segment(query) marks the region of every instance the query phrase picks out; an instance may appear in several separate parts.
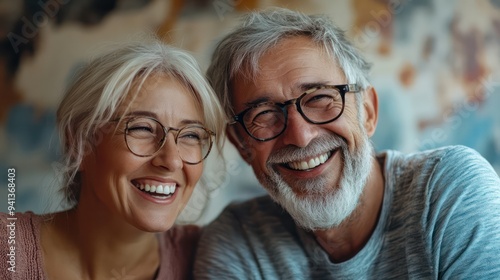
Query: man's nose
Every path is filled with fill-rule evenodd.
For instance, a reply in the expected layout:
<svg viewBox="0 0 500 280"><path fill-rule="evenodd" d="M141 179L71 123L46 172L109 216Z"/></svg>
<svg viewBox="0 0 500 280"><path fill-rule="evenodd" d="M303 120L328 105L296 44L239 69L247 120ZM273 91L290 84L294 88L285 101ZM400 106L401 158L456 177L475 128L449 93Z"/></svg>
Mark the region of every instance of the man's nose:
<svg viewBox="0 0 500 280"><path fill-rule="evenodd" d="M293 145L299 147L305 147L309 144L311 140L317 137L318 133L318 129L317 125L312 124L305 120L303 116L299 112L296 105L294 104L287 107L288 111L288 115L287 126L283 133L282 138L285 145Z"/></svg>

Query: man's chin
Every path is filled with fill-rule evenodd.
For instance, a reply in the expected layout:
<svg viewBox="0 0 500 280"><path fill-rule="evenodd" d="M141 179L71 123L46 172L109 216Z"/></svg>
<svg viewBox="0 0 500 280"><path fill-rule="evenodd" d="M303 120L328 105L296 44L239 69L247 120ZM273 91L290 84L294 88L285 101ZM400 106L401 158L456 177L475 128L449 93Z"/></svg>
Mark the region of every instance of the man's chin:
<svg viewBox="0 0 500 280"><path fill-rule="evenodd" d="M305 181L299 180L291 182L275 173L268 176L259 176L259 182L266 188L272 199L284 208L291 216L299 227L309 230L330 229L338 226L343 222L355 211L365 184L365 180L353 180L356 182L350 182L344 179L338 185L331 182L332 178L327 176Z"/></svg>
<svg viewBox="0 0 500 280"><path fill-rule="evenodd" d="M347 207L342 207L343 211L339 211L339 207L335 207L335 199L332 199L332 195L308 194L297 195L289 193L286 196L281 193L275 196L271 195L275 201L283 207L291 216L298 226L308 230L329 229L340 225L352 212L355 209L356 201Z"/></svg>
<svg viewBox="0 0 500 280"><path fill-rule="evenodd" d="M342 146L342 153L344 161L343 168L340 174L324 173L313 178L301 179L280 174L279 170L269 169L275 171L268 174L256 174L261 183L268 191L272 198L290 214L298 226L311 230L330 229L338 226L351 217L360 203L360 199L366 185L371 168L372 160L372 148L366 136L357 153L350 153L346 145ZM279 160L274 158L274 162Z"/></svg>

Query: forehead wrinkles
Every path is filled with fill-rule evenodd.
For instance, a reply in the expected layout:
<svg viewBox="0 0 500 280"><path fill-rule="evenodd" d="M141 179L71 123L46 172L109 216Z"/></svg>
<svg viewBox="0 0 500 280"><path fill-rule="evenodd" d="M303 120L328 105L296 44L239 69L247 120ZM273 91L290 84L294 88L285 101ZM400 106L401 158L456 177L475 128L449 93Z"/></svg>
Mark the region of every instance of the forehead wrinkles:
<svg viewBox="0 0 500 280"><path fill-rule="evenodd" d="M126 92L124 97L118 107L123 110L126 114L132 107L138 103L142 102L142 99L145 99L148 91L152 88L154 84L159 83L161 78L166 79L170 78L165 74L155 73L148 76L138 76L133 79L127 92Z"/></svg>
<svg viewBox="0 0 500 280"><path fill-rule="evenodd" d="M241 74L236 77L232 86L233 90L237 89L244 92L239 92L238 94L248 93L244 99L252 98L252 96L264 94L269 97L269 95L282 94L288 95L302 89L304 84L309 83L320 83L329 81L330 84L339 78L334 76L344 76L335 69L335 65L329 63L325 63L318 57L312 57L308 55L302 55L298 53L294 53L289 56L284 56L262 63L258 74L251 77ZM238 99L242 100L241 94Z"/></svg>
<svg viewBox="0 0 500 280"><path fill-rule="evenodd" d="M304 45L295 43L295 41L288 40L290 42L277 46L261 57L259 61L259 71L256 76L262 79L269 79L271 75L274 76L284 76L292 74L298 76L310 69L316 70L320 68L334 68L335 65L329 57L325 53L321 51L321 48L309 41L304 43ZM300 43L302 40L296 40Z"/></svg>
<svg viewBox="0 0 500 280"><path fill-rule="evenodd" d="M313 39L304 35L297 35L295 36L285 37L281 39L275 44L263 51L252 53L241 54L240 58L236 57L232 68L230 72L230 83L234 83L235 80L240 80L242 79L248 82L255 82L262 69L262 63L267 57L271 57L271 64L276 64L290 59L290 50L299 51L309 51L311 54L320 56L323 61L327 61L334 62L332 66L337 65L335 57L333 57L330 50L322 43L313 41ZM284 52L288 52L279 59L278 56Z"/></svg>

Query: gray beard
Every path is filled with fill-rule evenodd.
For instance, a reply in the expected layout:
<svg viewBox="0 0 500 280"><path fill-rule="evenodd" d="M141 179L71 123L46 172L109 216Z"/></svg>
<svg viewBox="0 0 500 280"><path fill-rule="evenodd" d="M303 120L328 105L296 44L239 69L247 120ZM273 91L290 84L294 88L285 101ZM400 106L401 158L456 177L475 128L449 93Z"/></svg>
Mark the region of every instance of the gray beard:
<svg viewBox="0 0 500 280"><path fill-rule="evenodd" d="M339 225L353 214L358 205L372 167L372 157L373 149L366 132L362 131L361 145L355 152L351 153L344 139L333 134L320 137L313 140L306 148L299 148L288 146L274 152L270 156L267 162L267 167L271 174L256 174L261 184L266 187L272 198L288 212L299 226L310 230L329 229ZM295 194L290 186L273 167L277 163L295 161L310 156L318 155L339 148L344 163L338 187L331 186L332 182L327 173L312 179L297 180L293 181L294 188L302 193L300 197Z"/></svg>

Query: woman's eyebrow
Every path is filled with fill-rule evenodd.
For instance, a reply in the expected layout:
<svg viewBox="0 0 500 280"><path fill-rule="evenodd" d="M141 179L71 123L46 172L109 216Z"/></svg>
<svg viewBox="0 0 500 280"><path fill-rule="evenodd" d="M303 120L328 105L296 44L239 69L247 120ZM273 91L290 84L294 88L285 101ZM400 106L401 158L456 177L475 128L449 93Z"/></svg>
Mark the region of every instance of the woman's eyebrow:
<svg viewBox="0 0 500 280"><path fill-rule="evenodd" d="M157 117L158 117L156 113L149 111L131 111L126 114L127 117L134 116L144 116L151 117L157 119Z"/></svg>
<svg viewBox="0 0 500 280"><path fill-rule="evenodd" d="M150 117L160 121L157 114L153 112L149 111L132 111L128 113L127 113L125 117L132 117L139 116ZM203 126L205 124L199 120L191 119L184 119L180 121L180 124L185 125L192 125L194 124Z"/></svg>
<svg viewBox="0 0 500 280"><path fill-rule="evenodd" d="M180 122L183 125L192 125L194 124L203 126L204 125L201 121L197 120L185 119Z"/></svg>

